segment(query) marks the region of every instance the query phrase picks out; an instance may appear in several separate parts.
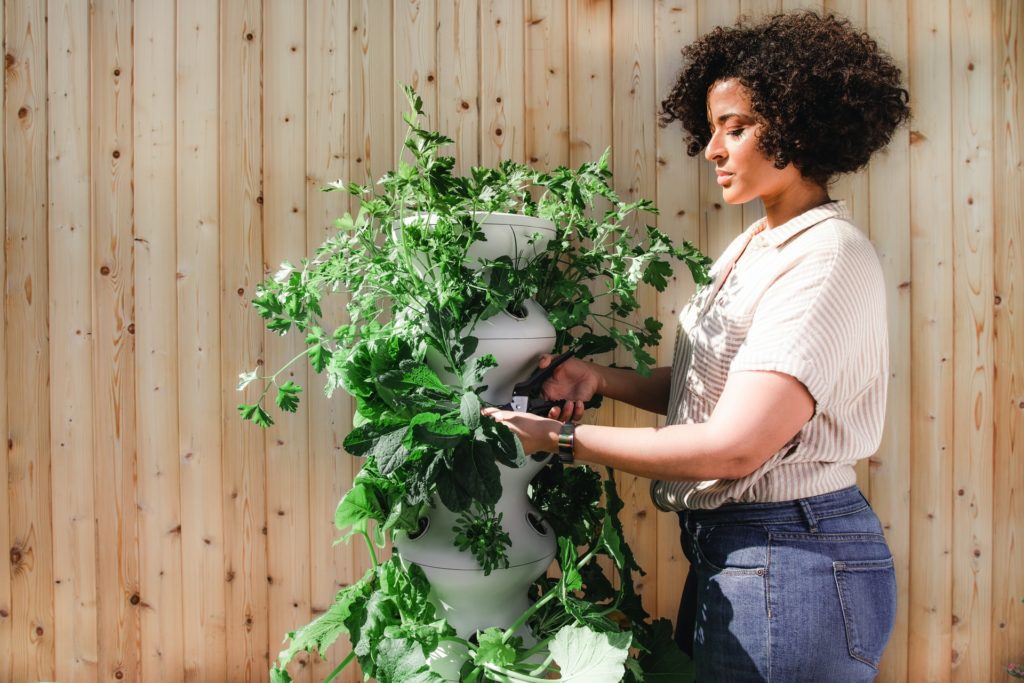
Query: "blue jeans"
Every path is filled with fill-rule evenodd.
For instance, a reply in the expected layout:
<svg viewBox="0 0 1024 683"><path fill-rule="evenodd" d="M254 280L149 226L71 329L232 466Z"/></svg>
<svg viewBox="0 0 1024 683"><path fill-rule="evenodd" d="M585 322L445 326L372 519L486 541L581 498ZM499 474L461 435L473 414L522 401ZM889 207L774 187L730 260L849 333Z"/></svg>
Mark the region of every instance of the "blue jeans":
<svg viewBox="0 0 1024 683"><path fill-rule="evenodd" d="M896 585L893 560L877 517L856 485L839 491L784 503L732 504L713 510L680 511L682 547L691 564L677 620L676 642L694 658L699 683L845 683L872 681L894 624L896 611Z"/></svg>

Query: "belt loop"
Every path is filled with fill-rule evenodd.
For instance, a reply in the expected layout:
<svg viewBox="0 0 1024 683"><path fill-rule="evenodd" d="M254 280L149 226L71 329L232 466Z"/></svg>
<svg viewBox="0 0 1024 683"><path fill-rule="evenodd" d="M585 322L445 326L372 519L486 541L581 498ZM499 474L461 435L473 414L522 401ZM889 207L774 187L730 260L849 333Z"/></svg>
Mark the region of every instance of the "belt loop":
<svg viewBox="0 0 1024 683"><path fill-rule="evenodd" d="M797 501L799 504L808 526L811 533L817 533L818 529L817 520L807 499L802 498Z"/></svg>

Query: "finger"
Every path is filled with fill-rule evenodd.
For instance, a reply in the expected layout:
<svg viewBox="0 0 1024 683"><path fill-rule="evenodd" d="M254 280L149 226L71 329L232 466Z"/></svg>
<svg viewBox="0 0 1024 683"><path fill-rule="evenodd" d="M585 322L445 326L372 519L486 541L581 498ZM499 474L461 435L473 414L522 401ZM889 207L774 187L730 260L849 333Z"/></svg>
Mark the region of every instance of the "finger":
<svg viewBox="0 0 1024 683"><path fill-rule="evenodd" d="M551 362L554 357L550 354L542 354L537 364L539 368L546 368Z"/></svg>
<svg viewBox="0 0 1024 683"><path fill-rule="evenodd" d="M575 422L582 420L585 410L584 401L576 401L574 407L572 420Z"/></svg>

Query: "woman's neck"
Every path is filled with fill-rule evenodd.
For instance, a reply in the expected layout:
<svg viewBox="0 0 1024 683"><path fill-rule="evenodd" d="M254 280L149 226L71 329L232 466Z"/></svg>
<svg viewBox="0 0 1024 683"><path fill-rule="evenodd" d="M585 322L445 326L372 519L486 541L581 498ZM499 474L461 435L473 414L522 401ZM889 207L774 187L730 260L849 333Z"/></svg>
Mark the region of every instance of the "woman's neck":
<svg viewBox="0 0 1024 683"><path fill-rule="evenodd" d="M767 229L770 229L781 225L809 210L832 201L828 194L827 188L802 178L800 180L786 187L776 195L761 197L765 208Z"/></svg>

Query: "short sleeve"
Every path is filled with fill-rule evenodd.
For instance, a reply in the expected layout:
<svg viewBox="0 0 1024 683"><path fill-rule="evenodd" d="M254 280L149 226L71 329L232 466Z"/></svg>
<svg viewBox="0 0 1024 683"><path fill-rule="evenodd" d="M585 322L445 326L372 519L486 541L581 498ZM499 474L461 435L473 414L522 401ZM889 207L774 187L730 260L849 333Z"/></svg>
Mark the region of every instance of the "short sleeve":
<svg viewBox="0 0 1024 683"><path fill-rule="evenodd" d="M790 375L802 383L815 401L815 414L832 404L837 387L847 384L839 378L849 376L846 365L861 357L865 326L870 325L871 273L869 258L861 244L841 239L817 240L811 248L800 253L765 290L755 309L748 333L730 366L730 372L749 371L774 371Z"/></svg>

